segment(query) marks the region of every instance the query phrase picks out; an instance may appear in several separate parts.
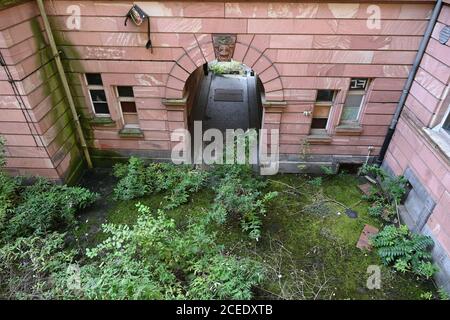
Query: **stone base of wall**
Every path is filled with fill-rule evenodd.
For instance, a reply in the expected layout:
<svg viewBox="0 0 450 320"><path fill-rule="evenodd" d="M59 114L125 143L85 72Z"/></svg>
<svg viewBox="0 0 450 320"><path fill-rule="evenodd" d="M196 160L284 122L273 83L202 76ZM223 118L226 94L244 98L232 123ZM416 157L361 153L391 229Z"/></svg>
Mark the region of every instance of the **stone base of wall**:
<svg viewBox="0 0 450 320"><path fill-rule="evenodd" d="M432 253L433 259L436 264L439 268L439 272L435 276L435 280L438 286L442 287L450 294L450 258L446 251L441 244L436 238L433 234L430 228L426 224L422 230L422 234L429 236L433 239L435 244Z"/></svg>
<svg viewBox="0 0 450 320"><path fill-rule="evenodd" d="M324 174L323 167L331 169L333 173L338 173L341 164L357 164L357 165L366 163L366 161L370 164L375 163L376 157L371 156L368 158L364 156L355 156L325 155L310 155L302 157L291 155L280 155L280 164L279 171L282 173L301 173Z"/></svg>
<svg viewBox="0 0 450 320"><path fill-rule="evenodd" d="M426 223L435 206L434 202L420 181L408 167L403 175L408 179L408 180L416 191L421 194L421 196L426 204L423 209L419 214L413 215L402 206L399 211L402 222L407 225L412 232L423 234L431 237L435 244L432 251L433 260L440 270L435 276L435 280L438 286L443 287L446 291L450 293L450 257L446 251ZM382 168L392 176L394 176L393 170L384 161Z"/></svg>

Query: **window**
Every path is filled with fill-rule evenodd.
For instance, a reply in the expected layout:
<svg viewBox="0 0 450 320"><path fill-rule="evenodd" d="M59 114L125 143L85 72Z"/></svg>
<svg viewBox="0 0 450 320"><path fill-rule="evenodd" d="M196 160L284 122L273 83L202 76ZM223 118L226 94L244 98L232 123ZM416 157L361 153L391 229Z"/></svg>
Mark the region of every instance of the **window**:
<svg viewBox="0 0 450 320"><path fill-rule="evenodd" d="M126 128L138 128L139 124L136 106L134 97L133 88L130 86L117 86L117 95L120 106L122 113L124 124Z"/></svg>
<svg viewBox="0 0 450 320"><path fill-rule="evenodd" d="M448 133L446 134L450 134L450 113L448 113L442 125L442 129L443 129ZM449 109L450 111L450 107L449 105Z"/></svg>
<svg viewBox="0 0 450 320"><path fill-rule="evenodd" d="M93 110L96 116L109 116L110 114L105 92L100 74L96 73L86 73L85 76L91 102Z"/></svg>
<svg viewBox="0 0 450 320"><path fill-rule="evenodd" d="M311 127L311 134L325 134L329 116L331 108L333 104L334 99L336 95L336 90L318 90L317 95L316 102L314 106Z"/></svg>
<svg viewBox="0 0 450 320"><path fill-rule="evenodd" d="M369 82L369 79L365 78L352 78L349 90L344 104L343 109L341 116L341 124L354 124L358 122L360 115L361 106L362 106L366 95Z"/></svg>
<svg viewBox="0 0 450 320"><path fill-rule="evenodd" d="M425 133L427 133L429 137L437 146L439 146L438 150L444 153L446 157L450 159L450 105L448 105L447 109L444 114L442 118L441 122L432 128L424 128Z"/></svg>

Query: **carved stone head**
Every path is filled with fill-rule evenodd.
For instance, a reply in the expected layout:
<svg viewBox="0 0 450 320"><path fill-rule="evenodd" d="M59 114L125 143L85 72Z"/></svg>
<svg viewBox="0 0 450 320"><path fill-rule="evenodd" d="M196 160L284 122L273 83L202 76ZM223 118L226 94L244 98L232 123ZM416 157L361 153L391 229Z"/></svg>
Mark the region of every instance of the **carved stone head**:
<svg viewBox="0 0 450 320"><path fill-rule="evenodd" d="M217 60L220 62L228 62L232 59L234 52L236 41L236 35L224 34L213 34L212 37L215 55Z"/></svg>

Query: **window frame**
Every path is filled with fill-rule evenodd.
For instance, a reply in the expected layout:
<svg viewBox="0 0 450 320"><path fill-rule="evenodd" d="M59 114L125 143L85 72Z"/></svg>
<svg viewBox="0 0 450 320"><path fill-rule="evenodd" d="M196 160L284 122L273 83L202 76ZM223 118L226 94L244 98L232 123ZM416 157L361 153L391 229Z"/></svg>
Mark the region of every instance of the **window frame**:
<svg viewBox="0 0 450 320"><path fill-rule="evenodd" d="M353 79L367 79L366 89L354 89L348 88L347 94L343 103L341 113L339 119L339 126L351 126L360 125L361 120L365 103L366 103L368 94L372 83L373 82L371 78L350 78L350 84ZM346 104L348 96L362 96L361 102L358 107L358 113L355 120L342 120L342 118Z"/></svg>
<svg viewBox="0 0 450 320"><path fill-rule="evenodd" d="M135 100L133 86L127 85L116 85L114 88L116 97L118 104L123 125L124 128L132 128L136 129L140 128L139 119L137 109L137 105ZM132 102L135 104L136 112L134 113L125 113L128 114L136 114L137 120L138 118L138 123L134 124L130 124L125 122L124 112L123 111L122 106L122 102ZM131 87L133 93L133 97L128 97L120 96L119 91L119 87Z"/></svg>
<svg viewBox="0 0 450 320"><path fill-rule="evenodd" d="M332 109L335 104L336 99L339 92L339 90L333 89L317 89L316 96L316 101L314 102L313 109L311 115L310 135L314 135L327 134L330 124L330 116L332 113ZM314 117L315 106L324 107L329 107L329 111L325 128L312 128L312 124ZM317 98L320 90L324 90L333 91L333 96L331 101L317 101Z"/></svg>
<svg viewBox="0 0 450 320"><path fill-rule="evenodd" d="M108 100L106 91L104 85L92 85L88 83L87 74L89 73L84 73L84 79L86 87L87 88L89 101L91 105L91 109L95 117L100 117L107 118L111 117L111 112L110 112ZM91 95L91 90L101 90L104 92L105 96L105 102L99 102L101 103L105 103L107 107L108 111L108 113L97 113L95 109L94 102ZM99 74L101 78L101 73L96 73Z"/></svg>
<svg viewBox="0 0 450 320"><path fill-rule="evenodd" d="M450 102L447 108L447 109L447 110L440 123L433 128L433 132L434 131L444 136L444 138L450 142L450 127L448 130L443 127L445 122L448 120L450 120Z"/></svg>

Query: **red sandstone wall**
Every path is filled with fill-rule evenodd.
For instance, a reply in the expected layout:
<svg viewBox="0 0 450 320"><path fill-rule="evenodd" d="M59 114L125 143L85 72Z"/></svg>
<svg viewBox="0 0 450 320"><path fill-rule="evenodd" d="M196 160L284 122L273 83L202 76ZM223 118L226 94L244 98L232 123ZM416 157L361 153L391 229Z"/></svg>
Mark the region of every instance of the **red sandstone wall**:
<svg viewBox="0 0 450 320"><path fill-rule="evenodd" d="M366 26L368 4L285 3L161 2L137 2L151 14L152 40L155 47L153 55L144 48L146 41L146 26L137 27L130 23L124 27L124 16L133 2L67 1L47 1L47 8L62 49L65 53L67 70L75 80L78 73L99 72L104 74L107 85L121 84L134 85L144 139L119 138L117 133L121 126L117 111L111 110L112 118L118 121L115 127L95 128L91 143L94 148L132 150L168 150L170 131L166 106L161 103L161 98L181 98L185 79L199 65L214 58L211 43L211 33L238 33L238 43L234 58L242 61L259 72L268 100L285 100L288 104L282 112L266 113L264 126L281 128L281 153L295 155L301 151L301 141L309 132L311 118L303 116L303 111L311 110L317 89L340 89L338 101L332 111L332 124L329 129L333 141L327 145L310 145L310 151L316 154L367 155L367 146L375 146L374 154L378 153L426 25L433 4L380 4L382 16L381 30L370 30ZM336 135L334 128L338 124L342 106L351 76L375 78L361 123L363 130L361 135ZM81 8L81 29L74 31L67 28L67 6L76 4ZM72 84L82 103L85 92L77 79ZM111 109L118 108L111 92L109 97ZM89 108L84 105L85 114L89 115Z"/></svg>
<svg viewBox="0 0 450 320"><path fill-rule="evenodd" d="M449 107L450 61L450 44L443 45L438 42L440 29L445 25L450 25L450 6L445 4L436 26L410 93L406 102L405 107L387 154L385 162L397 175L403 174L407 167L411 168L436 203L436 206L428 221L427 225L444 248L450 255L450 161L447 155L441 151L439 145L433 142L423 128L431 128L441 121L442 115Z"/></svg>
<svg viewBox="0 0 450 320"><path fill-rule="evenodd" d="M0 66L0 135L6 138L7 169L16 174L33 174L45 176L54 179L64 178L68 179L78 166L83 164L79 161L80 154L75 142L72 126L70 112L65 102L54 62L43 31L43 26L36 3L32 1L0 11L0 49L23 98L24 104L21 108L15 97L4 68Z"/></svg>

